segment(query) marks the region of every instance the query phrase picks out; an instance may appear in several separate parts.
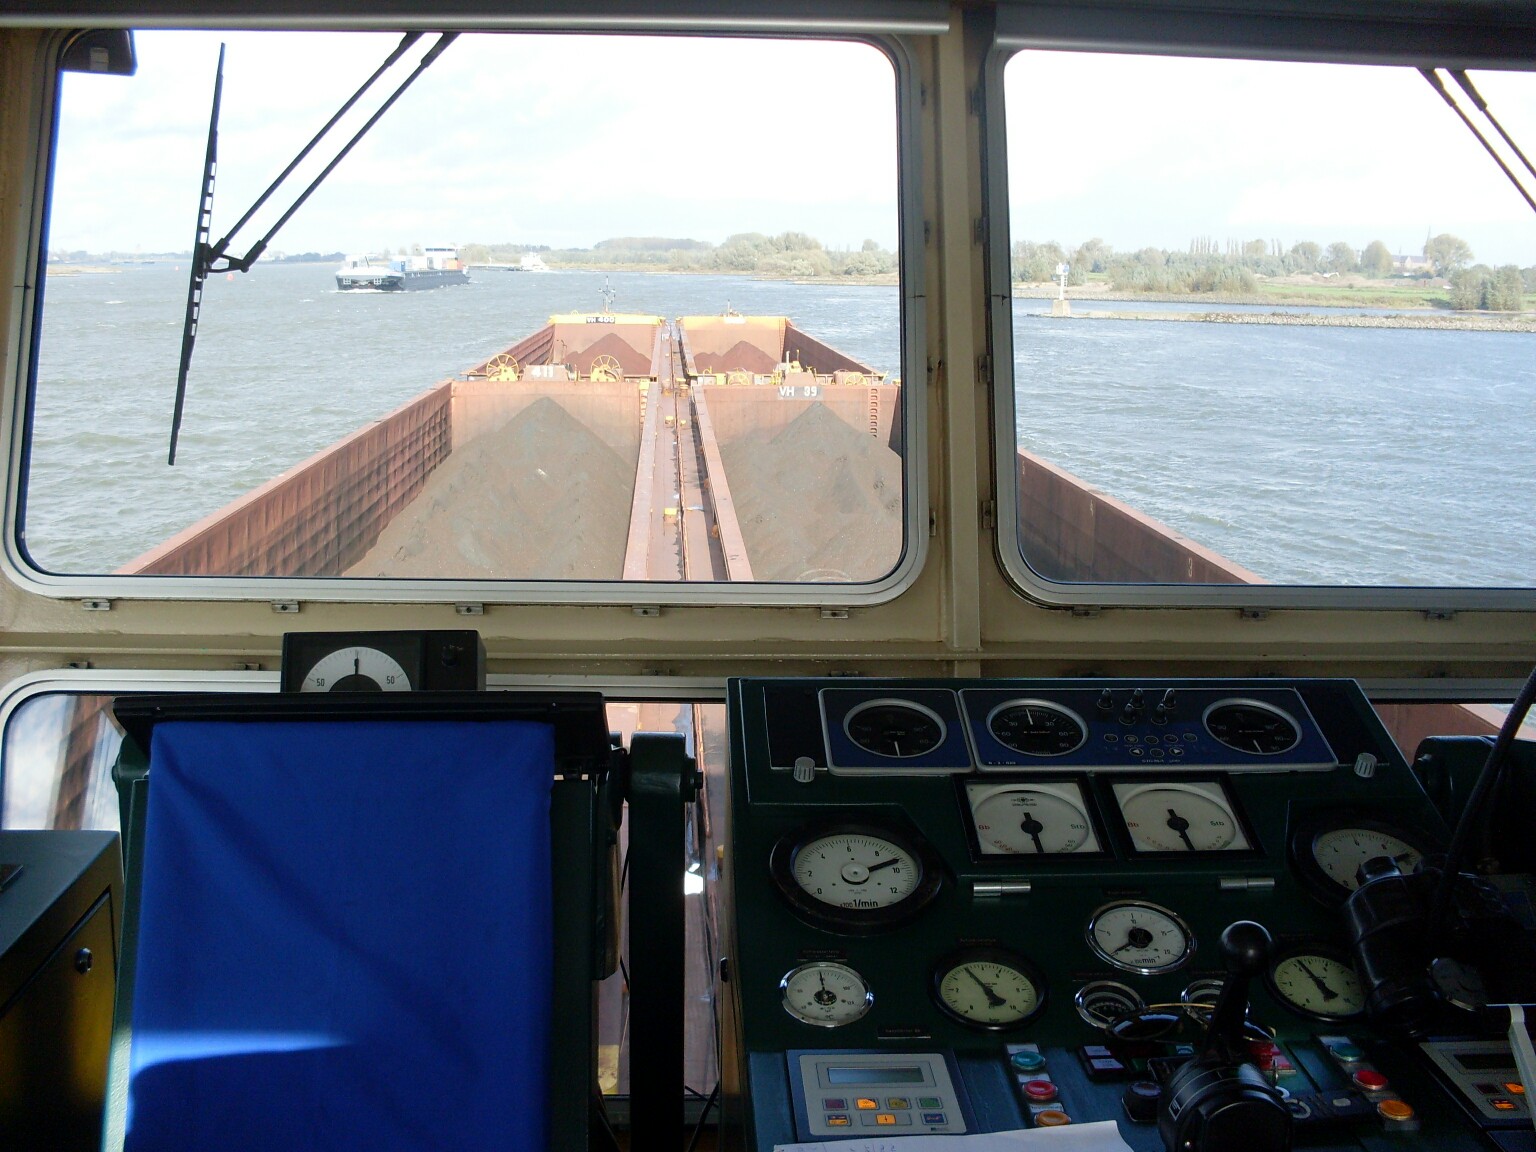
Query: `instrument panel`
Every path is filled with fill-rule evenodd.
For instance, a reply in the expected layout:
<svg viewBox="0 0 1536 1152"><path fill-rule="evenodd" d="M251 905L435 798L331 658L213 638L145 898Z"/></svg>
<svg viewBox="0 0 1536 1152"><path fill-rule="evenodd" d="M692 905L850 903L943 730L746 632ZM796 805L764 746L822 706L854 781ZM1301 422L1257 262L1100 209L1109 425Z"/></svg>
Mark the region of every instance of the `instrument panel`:
<svg viewBox="0 0 1536 1152"><path fill-rule="evenodd" d="M1226 976L1217 940L1234 920L1259 919L1275 937L1273 960L1252 994L1254 1041L1287 1044L1308 1099L1334 1089L1327 1053L1313 1059L1319 1035L1362 1028L1365 995L1340 931L1340 910L1365 859L1387 854L1405 867L1443 848L1448 832L1357 686L1349 681L873 681L742 679L730 683L732 838L729 873L735 904L730 993L740 1026L733 1054L749 1146L869 1134L858 1111L816 1110L817 1092L784 1054L904 1053L960 1072L948 1118L999 1107L1023 1128L1064 1101L1035 1080L1080 1081L1090 1095L1126 1045L1195 1041ZM1131 1148L1162 1151L1160 1139L1111 1108ZM920 1107L892 1110L881 1096L876 1114L923 1132ZM1352 1139L1318 1148L1359 1148Z"/></svg>

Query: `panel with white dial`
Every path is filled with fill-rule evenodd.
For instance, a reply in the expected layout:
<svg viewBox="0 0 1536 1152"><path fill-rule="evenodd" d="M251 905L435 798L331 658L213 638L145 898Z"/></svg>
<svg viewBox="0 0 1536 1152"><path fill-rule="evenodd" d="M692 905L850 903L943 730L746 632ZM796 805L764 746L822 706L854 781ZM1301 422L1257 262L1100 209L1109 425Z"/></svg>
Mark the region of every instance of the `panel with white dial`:
<svg viewBox="0 0 1536 1152"><path fill-rule="evenodd" d="M966 782L965 791L979 854L984 857L1029 856L1101 853L1102 849L1082 786L1078 782L1057 780L1045 782Z"/></svg>
<svg viewBox="0 0 1536 1152"><path fill-rule="evenodd" d="M1220 781L1118 781L1112 784L1113 795L1136 853L1197 853L1249 851L1253 846L1231 798Z"/></svg>

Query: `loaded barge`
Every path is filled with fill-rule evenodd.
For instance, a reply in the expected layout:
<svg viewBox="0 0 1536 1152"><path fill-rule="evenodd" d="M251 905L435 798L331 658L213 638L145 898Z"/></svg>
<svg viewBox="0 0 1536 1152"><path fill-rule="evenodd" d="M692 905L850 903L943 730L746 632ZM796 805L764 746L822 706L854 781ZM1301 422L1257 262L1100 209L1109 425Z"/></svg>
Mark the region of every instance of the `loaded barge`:
<svg viewBox="0 0 1536 1152"><path fill-rule="evenodd" d="M856 360L778 316L603 314L556 314L540 330L425 392L141 555L119 571L142 574L495 579L843 583L879 580L903 554L902 382ZM1259 578L1030 453L1017 456L1021 539L1052 578L1238 583Z"/></svg>

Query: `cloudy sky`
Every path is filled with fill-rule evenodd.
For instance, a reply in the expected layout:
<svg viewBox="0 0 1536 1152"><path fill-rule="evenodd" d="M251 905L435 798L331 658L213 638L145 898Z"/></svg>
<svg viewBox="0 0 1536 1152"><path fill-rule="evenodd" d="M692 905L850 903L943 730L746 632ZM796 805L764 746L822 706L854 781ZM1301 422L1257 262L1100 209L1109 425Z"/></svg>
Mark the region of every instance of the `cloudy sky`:
<svg viewBox="0 0 1536 1152"><path fill-rule="evenodd" d="M274 240L276 250L364 251L413 243L520 242L579 247L616 235L660 235L717 241L737 231L805 231L836 247L897 240L894 78L886 58L866 45L796 42L481 34L460 38L412 88ZM1467 239L1480 261L1536 264L1536 216L1416 71L1025 52L1008 63L1006 81L1012 235L1073 245L1096 235L1117 248L1187 247L1191 238L1344 241L1357 248L1380 238L1395 252L1419 252L1428 233L1450 232ZM137 77L66 76L50 248L162 252L190 248L217 46L228 43L214 228L218 237L394 46L395 35L139 33ZM1480 88L1528 154L1536 154L1536 74L1473 74ZM359 124L388 90L389 77L348 123ZM253 241L276 215L267 211L246 234Z"/></svg>

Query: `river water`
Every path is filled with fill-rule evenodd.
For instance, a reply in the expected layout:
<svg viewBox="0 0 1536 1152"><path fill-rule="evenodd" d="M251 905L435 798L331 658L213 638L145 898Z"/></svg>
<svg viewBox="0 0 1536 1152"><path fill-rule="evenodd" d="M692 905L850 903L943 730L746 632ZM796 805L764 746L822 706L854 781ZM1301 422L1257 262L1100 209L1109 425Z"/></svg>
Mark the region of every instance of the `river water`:
<svg viewBox="0 0 1536 1152"><path fill-rule="evenodd" d="M1526 334L1053 319L1039 315L1049 302L1022 300L1014 312L1017 443L1272 581L1309 583L1530 586L1536 579L1536 336ZM782 314L833 346L891 374L900 374L899 299L895 287L796 284L734 277L578 272L476 274L471 285L403 295L336 293L331 265L270 265L207 284L177 464L165 464L184 304L185 269L146 264L119 272L50 277L46 290L24 542L40 568L70 572L107 572L434 384L502 350L561 311L598 312L606 280L619 312ZM1155 312L1148 304L1096 305Z"/></svg>

